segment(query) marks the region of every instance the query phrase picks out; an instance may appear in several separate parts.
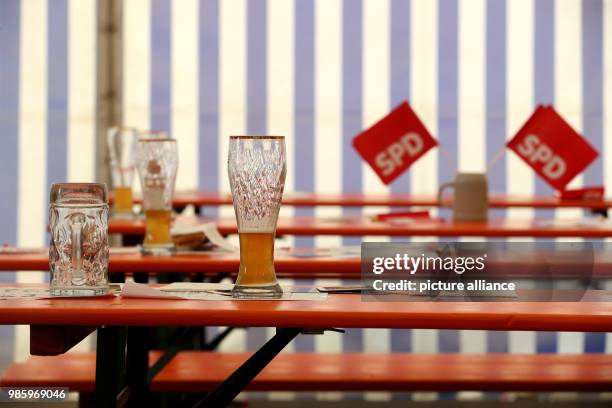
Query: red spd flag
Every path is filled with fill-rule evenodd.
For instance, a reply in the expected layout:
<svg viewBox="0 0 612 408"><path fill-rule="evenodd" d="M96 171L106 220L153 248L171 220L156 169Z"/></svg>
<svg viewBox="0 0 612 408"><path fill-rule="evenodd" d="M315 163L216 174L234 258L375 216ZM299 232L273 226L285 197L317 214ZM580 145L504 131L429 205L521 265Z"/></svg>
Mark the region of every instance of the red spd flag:
<svg viewBox="0 0 612 408"><path fill-rule="evenodd" d="M353 146L361 156L372 168L383 182L387 185L399 176L429 150L438 144L425 127L406 101L404 101L391 112L370 128L357 135L353 140Z"/></svg>
<svg viewBox="0 0 612 408"><path fill-rule="evenodd" d="M514 137L506 145L527 163L541 177L554 188L561 191L573 178L584 170L600 154L551 107L539 106L536 110Z"/></svg>

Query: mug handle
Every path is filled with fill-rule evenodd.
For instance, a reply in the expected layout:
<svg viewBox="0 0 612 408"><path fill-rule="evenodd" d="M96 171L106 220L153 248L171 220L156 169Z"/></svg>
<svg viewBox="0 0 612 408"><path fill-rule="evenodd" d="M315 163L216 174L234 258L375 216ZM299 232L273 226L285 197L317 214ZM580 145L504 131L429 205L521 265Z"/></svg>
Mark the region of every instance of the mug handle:
<svg viewBox="0 0 612 408"><path fill-rule="evenodd" d="M442 196L443 194L443 190L445 190L447 188L454 188L455 186L455 182L448 182L441 185L438 190L438 202L440 206L443 206Z"/></svg>

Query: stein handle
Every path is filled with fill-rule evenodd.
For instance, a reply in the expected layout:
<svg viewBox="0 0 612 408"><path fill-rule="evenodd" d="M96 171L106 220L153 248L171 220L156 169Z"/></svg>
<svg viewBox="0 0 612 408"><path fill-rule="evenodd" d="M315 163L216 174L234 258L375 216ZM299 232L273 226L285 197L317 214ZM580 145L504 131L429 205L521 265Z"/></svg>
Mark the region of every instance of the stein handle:
<svg viewBox="0 0 612 408"><path fill-rule="evenodd" d="M81 213L75 213L70 216L69 223L71 231L72 250L71 254L72 280L80 281L84 280L84 272L82 267L83 243L82 231L85 223L85 215ZM77 283L75 281L74 284L82 284L82 282Z"/></svg>
<svg viewBox="0 0 612 408"><path fill-rule="evenodd" d="M440 206L444 206L443 201L443 190L445 190L447 188L454 188L455 186L455 182L448 182L441 185L438 190L438 202Z"/></svg>

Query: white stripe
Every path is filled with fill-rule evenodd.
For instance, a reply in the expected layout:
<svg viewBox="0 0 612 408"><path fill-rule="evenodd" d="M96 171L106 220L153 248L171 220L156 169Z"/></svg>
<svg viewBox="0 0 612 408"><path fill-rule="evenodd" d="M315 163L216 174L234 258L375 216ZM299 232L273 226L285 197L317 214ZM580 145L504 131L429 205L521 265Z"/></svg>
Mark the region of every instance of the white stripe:
<svg viewBox="0 0 612 408"><path fill-rule="evenodd" d="M68 4L68 96L68 140L67 177L69 181L80 181L91 182L95 181L96 117L96 108L97 60L96 56L97 14L97 0L70 0Z"/></svg>
<svg viewBox="0 0 612 408"><path fill-rule="evenodd" d="M485 123L486 112L485 103L485 28L486 8L484 0L459 1L459 12L458 89L459 104L458 109L459 120L458 127L458 144L459 154L458 167L460 171L482 172L486 170L486 150ZM459 330L459 349L461 353L473 353L477 354L486 353L487 349L487 338L485 330ZM478 236L465 240L478 241Z"/></svg>
<svg viewBox="0 0 612 408"><path fill-rule="evenodd" d="M230 189L227 171L227 161L230 135L242 135L246 133L246 27L247 21L245 0L227 0L219 3L220 9L220 51L219 82L220 90L219 135L219 169L219 191L229 193ZM233 216L233 209L228 206L223 206L218 210L221 216Z"/></svg>
<svg viewBox="0 0 612 408"><path fill-rule="evenodd" d="M557 337L558 339L558 353L565 354L581 354L584 352L585 344L585 333L579 332L559 332Z"/></svg>
<svg viewBox="0 0 612 408"><path fill-rule="evenodd" d="M287 162L287 173L285 185L285 192L293 192L295 188L295 174L299 171L301 162L295 159L294 110L294 96L295 92L294 71L294 1L280 0L269 0L267 4L267 79L268 90L267 113L267 133L273 135L285 135ZM287 206L282 206L280 217L294 216L294 208ZM286 245L293 246L294 237L287 236L285 240Z"/></svg>
<svg viewBox="0 0 612 408"><path fill-rule="evenodd" d="M533 113L534 87L534 74L533 70L534 62L534 7L533 0L514 0L506 3L507 7L507 109L507 138L511 139L527 119ZM521 195L534 195L533 170L513 153L508 151L506 155L507 193ZM524 218L533 216L533 210L529 208L522 209L510 208L507 213L509 218L517 217Z"/></svg>
<svg viewBox="0 0 612 408"><path fill-rule="evenodd" d="M176 190L196 189L198 185L198 159L199 155L198 142L198 86L194 85L198 83L198 0L184 0L171 2L171 25L172 29L171 38L171 48L172 52L171 65L171 107L171 134L177 141L179 160L179 170L177 175Z"/></svg>
<svg viewBox="0 0 612 408"><path fill-rule="evenodd" d="M123 25L124 29L123 38L123 121L125 125L145 129L150 129L150 78L151 72L150 68L151 46L150 32L151 28L151 0L131 0L123 2Z"/></svg>
<svg viewBox="0 0 612 408"><path fill-rule="evenodd" d="M458 140L459 158L458 167L460 171L485 172L486 142L484 125L486 116L485 103L485 19L485 0L460 0L458 10L459 17L458 74Z"/></svg>
<svg viewBox="0 0 612 408"><path fill-rule="evenodd" d="M603 65L604 69L603 82L603 148L602 157L604 168L603 180L607 196L610 196L612 192L612 72L610 71L612 66L612 0L605 0L603 6L603 31Z"/></svg>
<svg viewBox="0 0 612 408"><path fill-rule="evenodd" d="M47 216L45 205L48 191L45 172L46 166L47 77L47 0L37 0L22 3L21 8L20 54L19 115L19 145L18 196L17 245L21 247L39 247L45 244L45 228ZM15 326L14 361L24 361L29 355L29 326ZM43 281L44 273L27 272L17 272L16 278L19 283Z"/></svg>
<svg viewBox="0 0 612 408"><path fill-rule="evenodd" d="M341 40L342 14L342 3L338 0L317 0L315 4L315 86L315 170L315 192L320 193L337 193L342 191L341 183L342 169L342 129L341 68L342 45ZM317 216L335 217L341 215L341 209L337 207L319 207L314 210ZM317 246L340 246L341 240L337 237L329 237L319 236L314 238Z"/></svg>
<svg viewBox="0 0 612 408"><path fill-rule="evenodd" d="M97 0L70 0L68 4L68 85L68 134L67 177L70 182L79 181L91 182L95 181L96 133L97 60L96 56L97 16ZM93 337L89 336L74 347L74 351L86 351L91 350Z"/></svg>
<svg viewBox="0 0 612 408"><path fill-rule="evenodd" d="M437 138L437 91L438 61L437 54L438 44L437 25L438 7L437 2L428 0L416 0L411 3L412 9L410 17L410 25L411 29L410 56L410 104L434 138ZM438 149L433 149L415 163L410 170L411 192L432 194L437 192L438 178L437 166L438 160Z"/></svg>
<svg viewBox="0 0 612 408"><path fill-rule="evenodd" d="M363 38L362 53L363 75L363 96L362 101L363 117L362 128L366 129L372 126L389 112L390 94L389 86L390 78L390 5L389 0L366 0L363 4ZM363 193L388 193L389 189L379 178L369 165L363 161L362 168L363 181L362 188ZM345 41L355 41L352 39L345 39ZM380 211L386 211L383 206Z"/></svg>
<svg viewBox="0 0 612 408"><path fill-rule="evenodd" d="M582 3L571 0L558 0L555 4L555 46L554 53L555 59L554 63L555 71L555 108L561 116L577 131L582 133L582 29L581 25ZM578 218L583 216L583 210L574 208L572 209L559 209L555 211L555 217ZM577 188L583 185L583 175L578 175L568 184L568 188ZM576 241L569 237L568 241ZM560 335L559 342L563 339Z"/></svg>

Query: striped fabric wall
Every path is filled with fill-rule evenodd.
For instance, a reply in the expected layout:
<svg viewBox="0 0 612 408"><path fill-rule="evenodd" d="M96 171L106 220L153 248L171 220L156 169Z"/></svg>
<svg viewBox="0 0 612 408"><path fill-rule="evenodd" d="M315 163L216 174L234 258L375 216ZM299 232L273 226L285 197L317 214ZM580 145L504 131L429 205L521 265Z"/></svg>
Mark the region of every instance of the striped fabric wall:
<svg viewBox="0 0 612 408"><path fill-rule="evenodd" d="M0 0L0 244L15 244L26 247L40 247L47 244L46 230L49 186L52 182L69 181L93 181L95 177L96 86L97 64L96 50L97 38L97 0ZM26 358L29 349L29 331L27 327L0 326L0 369L13 360ZM8 273L1 272L0 282L38 282L46 279L46 274L25 272Z"/></svg>
<svg viewBox="0 0 612 408"><path fill-rule="evenodd" d="M539 103L550 103L609 160L599 159L571 185L603 184L612 190L612 0L124 0L123 107L125 125L168 130L179 142L180 166L177 188L230 191L225 168L229 134L286 134L289 159L287 191L433 193L439 183L451 179L456 170L485 171L488 162ZM46 195L51 181L93 180L95 171L96 0L0 0L0 186L0 242L39 247L45 243ZM612 338L601 334L561 333L502 333L422 330L406 331L366 330L297 339L292 349L334 351L591 352L612 351ZM351 138L403 100L407 98L444 149L430 152L390 187L383 186L351 149ZM507 153L489 173L492 191L522 194L552 193L521 161ZM27 354L27 330L0 327L0 365ZM236 332L225 347L243 349L256 347L269 333L255 330ZM358 243L354 238L296 238L295 245L337 245ZM582 214L575 211L537 211L512 209L497 214L520 217ZM298 209L295 213L331 216L355 210L322 208ZM0 281L43 280L43 275L2 273ZM219 211L231 215L229 207Z"/></svg>

